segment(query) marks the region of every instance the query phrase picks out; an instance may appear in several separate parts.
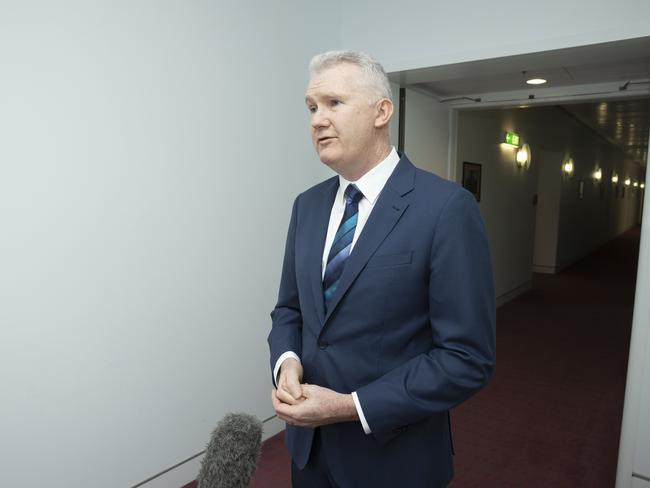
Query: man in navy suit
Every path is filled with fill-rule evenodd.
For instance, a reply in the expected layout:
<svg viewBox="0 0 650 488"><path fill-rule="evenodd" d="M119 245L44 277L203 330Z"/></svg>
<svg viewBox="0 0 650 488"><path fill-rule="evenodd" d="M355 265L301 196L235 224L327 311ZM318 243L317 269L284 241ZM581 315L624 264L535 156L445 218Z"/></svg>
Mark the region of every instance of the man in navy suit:
<svg viewBox="0 0 650 488"><path fill-rule="evenodd" d="M292 460L293 487L446 487L453 475L449 411L489 382L495 363L495 299L489 252L484 226L473 196L456 184L419 169L390 145L388 126L393 110L389 82L381 65L365 54L353 52L328 52L312 58L306 101L311 117L312 141L321 160L338 174L300 194L294 202L287 239L278 300L273 313L269 342L274 384L272 399L277 415L287 422L286 441Z"/></svg>

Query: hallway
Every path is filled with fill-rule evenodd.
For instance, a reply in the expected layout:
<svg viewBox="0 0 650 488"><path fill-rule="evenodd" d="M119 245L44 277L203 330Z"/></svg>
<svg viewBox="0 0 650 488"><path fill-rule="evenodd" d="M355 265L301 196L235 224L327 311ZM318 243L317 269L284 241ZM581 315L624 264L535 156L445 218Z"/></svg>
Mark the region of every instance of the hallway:
<svg viewBox="0 0 650 488"><path fill-rule="evenodd" d="M532 290L497 310L497 368L492 383L476 396L452 412L452 420L456 453L455 462L456 476L450 488L610 488L614 486L634 296L640 228L627 232L558 275L535 274ZM289 461L281 433L264 443L261 461L251 487L290 487Z"/></svg>
<svg viewBox="0 0 650 488"><path fill-rule="evenodd" d="M633 307L640 232L638 228L627 232L558 275L535 274L532 290L500 308L497 317L497 369L492 383L475 397L452 412L456 447L456 476L451 488L477 487L610 488L614 485Z"/></svg>

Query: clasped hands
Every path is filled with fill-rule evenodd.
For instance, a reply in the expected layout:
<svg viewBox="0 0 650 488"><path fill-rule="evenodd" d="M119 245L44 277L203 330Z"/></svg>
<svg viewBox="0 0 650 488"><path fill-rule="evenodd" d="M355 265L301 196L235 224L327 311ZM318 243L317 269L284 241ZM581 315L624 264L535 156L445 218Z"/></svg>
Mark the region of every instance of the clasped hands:
<svg viewBox="0 0 650 488"><path fill-rule="evenodd" d="M304 427L316 427L333 423L358 420L358 414L351 394L342 394L327 388L309 384L302 384L303 369L301 363L294 359L288 358L281 365L277 388L272 390L272 402L277 415L288 424Z"/></svg>

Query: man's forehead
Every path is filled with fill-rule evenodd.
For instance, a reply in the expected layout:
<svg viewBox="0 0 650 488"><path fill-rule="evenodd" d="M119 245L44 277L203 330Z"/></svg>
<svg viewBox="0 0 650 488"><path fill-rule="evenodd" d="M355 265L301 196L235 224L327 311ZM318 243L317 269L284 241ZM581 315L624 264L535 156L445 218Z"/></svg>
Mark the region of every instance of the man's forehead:
<svg viewBox="0 0 650 488"><path fill-rule="evenodd" d="M319 90L328 85L328 81L328 80L320 76L316 76L311 79L310 80L307 87L306 93L313 92ZM331 81L329 83L331 86Z"/></svg>
<svg viewBox="0 0 650 488"><path fill-rule="evenodd" d="M344 91L345 85L340 83L329 82L326 80L311 80L306 90L305 97L307 99L313 97L327 95L337 94Z"/></svg>
<svg viewBox="0 0 650 488"><path fill-rule="evenodd" d="M356 86L359 82L360 71L356 66L345 63L329 67L314 75L309 81L305 98L308 99L315 96L330 95L338 95Z"/></svg>

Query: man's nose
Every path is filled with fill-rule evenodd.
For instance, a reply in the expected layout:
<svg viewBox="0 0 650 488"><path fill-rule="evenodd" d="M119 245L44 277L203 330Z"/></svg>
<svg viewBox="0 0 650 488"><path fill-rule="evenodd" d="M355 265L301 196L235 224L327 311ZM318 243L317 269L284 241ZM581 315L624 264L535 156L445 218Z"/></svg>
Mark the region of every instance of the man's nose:
<svg viewBox="0 0 650 488"><path fill-rule="evenodd" d="M330 122L328 115L325 110L321 109L317 109L316 111L312 113L311 120L311 124L313 128L317 128L324 127L328 126Z"/></svg>

